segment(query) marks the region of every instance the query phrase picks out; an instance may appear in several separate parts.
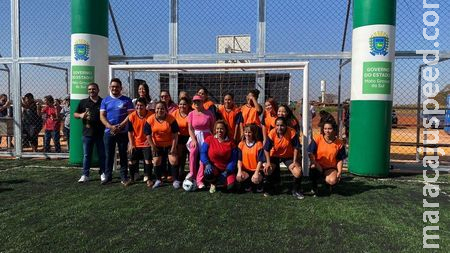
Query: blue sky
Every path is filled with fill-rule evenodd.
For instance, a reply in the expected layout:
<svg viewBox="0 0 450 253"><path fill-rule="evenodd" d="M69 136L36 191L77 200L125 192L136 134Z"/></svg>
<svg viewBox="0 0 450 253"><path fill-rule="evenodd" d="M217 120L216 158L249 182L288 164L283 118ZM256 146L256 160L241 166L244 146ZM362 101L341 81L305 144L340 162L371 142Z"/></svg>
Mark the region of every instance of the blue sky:
<svg viewBox="0 0 450 253"><path fill-rule="evenodd" d="M340 51L346 7L346 1L326 0L322 1L306 0L301 1L287 0L267 0L266 23L267 34L266 41L266 53L328 53ZM204 0L179 0L179 54L205 54L215 53L217 35L236 34L249 34L251 38L251 51L256 52L257 0L230 0L226 1ZM21 56L70 56L70 0L21 0ZM111 0L127 55L168 54L168 26L169 13L168 0L147 1L137 0L122 1L118 0ZM432 43L423 39L422 1L397 0L397 33L396 50L433 49ZM407 103L416 98L417 70L420 60L397 60L394 99L394 103ZM36 87L35 80L41 80L45 88L35 92L54 92L61 96L65 95L64 71L43 69L35 66L23 66L23 92ZM321 79L327 79L331 93L337 91L338 60L312 61L311 81L313 88L313 98L318 94L318 85ZM0 55L11 56L10 29L10 0L0 0L0 12L7 15L0 15L0 39ZM434 1L442 3L438 12L440 20L437 26L440 30L440 50L450 51L450 34L446 28L450 27L449 6L444 6L445 1ZM110 23L110 55L120 54L117 38ZM350 64L344 68L343 98L349 96ZM440 82L450 84L450 75L446 70L450 64L442 63ZM5 72L0 71L0 92L6 92ZM351 19L345 50L351 51ZM57 66L68 67L70 64L60 64Z"/></svg>

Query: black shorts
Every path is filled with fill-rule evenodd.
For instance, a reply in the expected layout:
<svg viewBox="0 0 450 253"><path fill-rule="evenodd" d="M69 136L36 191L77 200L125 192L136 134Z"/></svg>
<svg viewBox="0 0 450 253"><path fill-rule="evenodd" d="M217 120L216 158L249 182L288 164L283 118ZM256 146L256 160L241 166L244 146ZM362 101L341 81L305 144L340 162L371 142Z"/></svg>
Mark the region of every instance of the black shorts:
<svg viewBox="0 0 450 253"><path fill-rule="evenodd" d="M167 147L157 147L156 150L152 150L152 156L155 157L167 157L171 149L171 146Z"/></svg>
<svg viewBox="0 0 450 253"><path fill-rule="evenodd" d="M281 163L285 163L284 164L288 169L290 165L294 163L294 162L293 158L283 158L275 157L271 157L271 163L275 164L275 166L276 164L278 168Z"/></svg>
<svg viewBox="0 0 450 253"><path fill-rule="evenodd" d="M131 161L138 161L143 159L146 160L152 160L151 149L150 147L138 147L133 150L131 154L129 154L128 159Z"/></svg>
<svg viewBox="0 0 450 253"><path fill-rule="evenodd" d="M178 144L186 145L188 140L189 140L189 136L187 136L179 135L178 138Z"/></svg>

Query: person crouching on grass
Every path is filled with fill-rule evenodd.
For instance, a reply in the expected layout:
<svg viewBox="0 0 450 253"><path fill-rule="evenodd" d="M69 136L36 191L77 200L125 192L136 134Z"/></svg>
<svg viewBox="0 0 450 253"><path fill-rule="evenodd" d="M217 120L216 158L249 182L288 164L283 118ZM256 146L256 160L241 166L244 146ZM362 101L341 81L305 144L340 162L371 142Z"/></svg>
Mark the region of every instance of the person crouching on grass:
<svg viewBox="0 0 450 253"><path fill-rule="evenodd" d="M314 197L318 192L318 185L317 181L321 178L325 178L325 183L330 186L330 194L331 192L332 186L336 185L340 180L343 166L343 161L346 157L345 146L343 142L337 138L337 125L334 118L330 117L320 123L320 134L314 137L309 146L308 151L311 163L310 171L310 175L312 182L312 193Z"/></svg>
<svg viewBox="0 0 450 253"><path fill-rule="evenodd" d="M263 191L262 184L263 174L262 170L264 157L263 145L261 141L257 141L257 134L258 130L256 125L252 124L249 124L244 127L244 140L241 141L238 146L238 159L237 166L238 170L236 178L237 182L242 183L246 192L249 192L253 190L255 185L257 186L256 191L261 192Z"/></svg>
<svg viewBox="0 0 450 253"><path fill-rule="evenodd" d="M228 127L224 120L218 120L214 126L215 136L208 136L205 140L201 148L200 155L200 170L204 169L204 176L206 181L211 183L210 189L210 193L216 193L216 185L218 181L223 183L225 188L229 191L233 189L236 180L235 169L237 161L237 150L233 141L233 140L228 137Z"/></svg>
<svg viewBox="0 0 450 253"><path fill-rule="evenodd" d="M152 187L153 183L150 178L152 174L151 151L150 145L148 141L144 132L144 127L147 120L153 113L146 109L147 105L147 100L143 97L137 98L135 107L136 111L132 113L128 116L128 132L129 144L128 148L129 162L129 166L131 181L134 182L139 179L139 160L144 159L144 180L148 187Z"/></svg>
<svg viewBox="0 0 450 253"><path fill-rule="evenodd" d="M304 195L301 191L301 166L299 162L301 158L299 138L295 130L289 127L285 117L278 117L275 122L275 129L273 129L269 132L264 148L265 158L266 162L263 169L264 175L268 175L266 179L265 188L265 196L273 195L273 189L274 183L280 181L280 165L282 161L294 177L294 182L292 190L292 195L298 199L303 199Z"/></svg>
<svg viewBox="0 0 450 253"><path fill-rule="evenodd" d="M144 127L144 132L147 137L147 140L151 147L153 159L152 160L156 176L156 180L152 187L157 188L163 185L162 177L163 175L163 168L165 168L169 165L173 179L173 187L178 190L181 186L178 176L178 165L176 149L178 141L178 137L179 127L174 117L169 114L165 102L160 101L155 104L155 113L148 118Z"/></svg>

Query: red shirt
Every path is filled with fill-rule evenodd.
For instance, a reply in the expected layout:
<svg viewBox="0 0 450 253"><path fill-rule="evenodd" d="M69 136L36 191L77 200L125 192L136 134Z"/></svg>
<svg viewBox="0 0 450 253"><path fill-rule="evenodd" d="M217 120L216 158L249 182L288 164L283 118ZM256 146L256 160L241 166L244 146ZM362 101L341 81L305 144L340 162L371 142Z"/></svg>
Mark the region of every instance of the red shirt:
<svg viewBox="0 0 450 253"><path fill-rule="evenodd" d="M44 124L45 130L59 130L59 118L58 120L59 115L58 111L56 107L52 105L53 106L46 106L42 109L42 113L44 113L46 117L45 122L45 126Z"/></svg>
<svg viewBox="0 0 450 253"><path fill-rule="evenodd" d="M235 146L234 142L230 139L227 140L222 142L219 142L219 140L213 136L208 136L205 140L204 144L205 143L209 146L208 149L208 157L211 163L216 167L221 170L225 170L227 166L230 162L231 161L232 151Z"/></svg>

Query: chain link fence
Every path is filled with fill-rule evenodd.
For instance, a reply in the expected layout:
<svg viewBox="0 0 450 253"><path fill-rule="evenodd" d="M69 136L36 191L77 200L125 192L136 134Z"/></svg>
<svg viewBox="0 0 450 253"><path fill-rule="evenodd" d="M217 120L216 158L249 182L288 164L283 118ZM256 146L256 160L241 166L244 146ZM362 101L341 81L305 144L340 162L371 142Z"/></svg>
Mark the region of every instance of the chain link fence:
<svg viewBox="0 0 450 253"><path fill-rule="evenodd" d="M146 2L141 0L118 1L110 0L109 19L109 55L126 57L119 62L112 57L113 63L197 63L279 61L310 61L310 100L314 101L316 111L325 110L333 114L343 129L346 109L344 102L350 100L351 80L351 62L347 59L351 50L352 1L303 1L287 0L283 1L267 0L192 1L180 0ZM55 99L65 99L69 88L70 62L47 63L46 58L57 56L70 56L70 1L43 1L20 0L20 57L43 59L36 64L21 63L20 84L21 97L30 92L38 104L49 94ZM417 92L419 85L423 86L425 82L418 74L423 60L413 54L417 49L430 49L434 46L422 37L423 17L422 1L397 0L396 41L396 50L403 53L395 61L393 129L392 133L391 160L397 162L415 162L423 156L424 152L417 152L417 147L423 146L424 137L418 100L422 101L426 98ZM152 99L158 100L161 89L185 91L191 96L201 87L208 88L215 103L221 103L225 92L234 92L236 104L244 103L246 93L260 82L265 84L265 97L274 97L281 102L290 104L297 111L303 91L297 80L301 80L301 74L284 71L266 73L263 78L255 73L226 74L222 73L196 74L182 73L174 82L168 75L145 72L116 71L116 76L123 81L125 95L136 96L134 79L143 79L149 84ZM11 59L11 3L15 0L1 1L0 32L0 58ZM450 19L443 14L450 12L450 7L441 3L439 25L441 29L439 50L449 52L450 36L443 28L450 26ZM0 93L13 98L11 86L11 60L0 64ZM439 82L442 97L447 96L450 82L449 62L441 61ZM37 151L45 151L43 140L45 133L43 125L38 134ZM13 151L14 139L8 147L5 140L8 134L2 133L3 139L0 145L0 151ZM24 133L23 152L35 151ZM447 134L440 128L440 143L450 143ZM67 147L61 126L61 152L67 152ZM325 91L321 90L321 81L326 83ZM317 118L313 122L313 129L317 130ZM442 159L443 163L450 162L447 156ZM175 101L179 94L171 94ZM102 84L100 89L106 89L107 84ZM45 118L40 117L37 121L45 122ZM56 151L51 143L51 152ZM169 89L175 85L177 89Z"/></svg>

